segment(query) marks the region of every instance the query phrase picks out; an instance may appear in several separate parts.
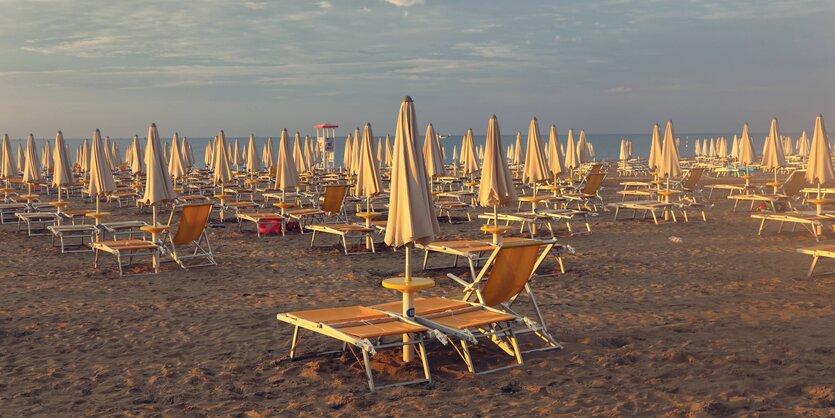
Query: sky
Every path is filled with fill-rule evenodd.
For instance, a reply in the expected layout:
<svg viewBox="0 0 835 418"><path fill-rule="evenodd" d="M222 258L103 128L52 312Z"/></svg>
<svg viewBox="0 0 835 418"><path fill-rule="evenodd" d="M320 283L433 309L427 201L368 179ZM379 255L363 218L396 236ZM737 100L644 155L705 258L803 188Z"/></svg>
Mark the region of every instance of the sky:
<svg viewBox="0 0 835 418"><path fill-rule="evenodd" d="M779 117L781 131L811 130L816 114L835 115L835 0L555 0L551 1L425 0L236 1L0 0L0 132L15 137L51 137L60 128L67 137L89 137L96 128L115 138L141 134L155 121L162 132L206 138L221 129L233 135L277 136L282 128L312 134L311 125L325 121L342 125L341 134L370 121L377 135L393 131L400 102L405 94L414 98L419 124L433 123L440 133L485 132L490 115L497 114L504 133L526 129L531 116L564 132L570 127L600 134L649 132L653 123L673 119L677 132L736 132L748 121L754 131L766 132L771 117Z"/></svg>

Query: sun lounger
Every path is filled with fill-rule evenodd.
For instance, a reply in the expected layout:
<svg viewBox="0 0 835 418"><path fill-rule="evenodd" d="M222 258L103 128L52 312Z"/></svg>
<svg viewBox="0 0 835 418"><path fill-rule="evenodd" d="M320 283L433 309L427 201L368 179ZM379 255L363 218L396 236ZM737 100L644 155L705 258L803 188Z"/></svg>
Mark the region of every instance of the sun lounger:
<svg viewBox="0 0 835 418"><path fill-rule="evenodd" d="M679 205L676 203L668 202L663 202L655 200L642 200L640 201L626 201L607 204L609 207L614 209L614 220L616 223L619 219L619 215L622 210L631 210L633 214L632 219L638 218L638 213L641 212L641 219L645 219L649 213L655 224L659 225L658 215L670 215L673 221L677 222L674 210Z"/></svg>
<svg viewBox="0 0 835 418"><path fill-rule="evenodd" d="M549 252L551 244L544 244L536 240L525 240L511 243L503 243L495 248L477 277L472 281L467 281L448 273L450 278L464 286L464 297L459 301L442 298L419 298L415 300L415 322L459 339L460 348L453 343L470 372L477 375L520 366L523 362L522 353L563 348L550 334L546 326L529 283L536 270ZM467 343L488 338L516 361L512 364L483 371L477 371ZM516 335L534 333L545 342L545 347L523 351L519 347ZM512 306L524 292L528 298L536 315L536 321L519 314ZM400 305L396 302L373 306L375 308L390 312L397 310ZM519 330L514 329L514 324L519 324Z"/></svg>
<svg viewBox="0 0 835 418"><path fill-rule="evenodd" d="M335 217L336 221L347 222L347 216L345 212L343 204L347 193L348 185L343 184L339 185L326 185L321 206L312 208L289 209L284 212L286 216L299 221L302 231L308 223L325 223L328 216Z"/></svg>
<svg viewBox="0 0 835 418"><path fill-rule="evenodd" d="M364 244L367 240L371 238L371 234L375 231L375 228L359 224L345 223L329 223L324 224L316 224L306 225L305 228L311 230L312 234L310 246L314 248L317 234L324 233L337 236L343 247L345 255L358 254L368 253L366 252L349 252L347 240L349 237L354 238L359 238L360 242ZM373 243L370 246L371 253L376 252Z"/></svg>
<svg viewBox="0 0 835 418"><path fill-rule="evenodd" d="M280 214L272 212L250 212L248 213L241 213L235 214L239 224L239 231L243 233L243 227L244 223L253 223L256 228L257 236L260 238L266 236L261 232L270 225L276 223L276 222L281 223L281 236L285 236L286 223L285 218L280 215Z"/></svg>
<svg viewBox="0 0 835 418"><path fill-rule="evenodd" d="M22 231L22 226L25 225L27 234L29 236L50 235L49 231L46 229L48 226L56 224L59 218L57 213L53 212L20 212L15 214L18 219L18 231Z"/></svg>
<svg viewBox="0 0 835 418"><path fill-rule="evenodd" d="M462 258L467 260L471 275L470 277L476 277L476 269L481 261L487 260L490 254L495 250L496 246L490 242L482 240L454 240L452 241L435 241L425 245L415 244L416 248L421 248L425 251L423 265L423 270L453 268L458 267L458 261ZM452 265L435 267L428 267L428 261L430 253L436 253L454 255L454 261ZM555 255L560 268L561 273L565 273L563 261L561 257L562 245L555 244L551 250ZM530 240L524 238L504 237L502 243L511 243Z"/></svg>
<svg viewBox="0 0 835 418"><path fill-rule="evenodd" d="M784 202L788 210L793 209L791 203L792 198L800 195L806 183L805 174L805 170L795 170L781 187L781 192L768 194L754 193L745 194L729 195L728 199L734 200L733 210L735 213L738 205L741 201L746 201L750 202L750 210L754 210L755 203L766 203L766 209L774 212L778 212L777 202Z"/></svg>
<svg viewBox="0 0 835 418"><path fill-rule="evenodd" d="M170 213L168 228L164 233L161 242L162 252L168 255L182 268L186 269L191 268L217 265L207 233L208 220L212 210L212 204L183 205ZM178 210L181 214L176 227L176 231L172 234L171 230L173 217ZM191 260L203 260L201 264L191 264Z"/></svg>
<svg viewBox="0 0 835 418"><path fill-rule="evenodd" d="M835 221L835 217L826 214L818 215L813 212L789 212L785 213L766 213L752 214L751 218L760 220L760 224L757 235L761 236L767 222L779 222L778 233L782 232L783 227L786 222L792 224L792 232L797 225L801 225L812 234L816 241L819 241L823 223L829 221Z"/></svg>
<svg viewBox="0 0 835 418"><path fill-rule="evenodd" d="M81 252L89 252L93 251L91 245L97 235L98 230L95 225L89 224L81 224L77 225L53 225L46 227L52 234L52 246L55 247L56 238L58 239L62 254L66 253ZM80 247L77 249L68 249L68 248Z"/></svg>
<svg viewBox="0 0 835 418"><path fill-rule="evenodd" d="M814 271L820 258L835 259L835 244L828 244L812 247L799 248L795 251L799 253L811 255L813 258L806 277L811 277L815 275ZM818 275L829 274L835 274L835 272L828 273L822 273Z"/></svg>
<svg viewBox="0 0 835 418"><path fill-rule="evenodd" d="M147 222L143 221L134 220L132 221L118 221L101 223L100 225L104 231L111 234L112 240L117 240L121 237L127 237L127 239L134 239L134 235L138 235L143 239L145 239L146 232L141 230L142 227L148 226Z"/></svg>
<svg viewBox="0 0 835 418"><path fill-rule="evenodd" d="M343 343L342 353L348 348L357 360L363 364L369 387L372 392L387 387L431 382L428 360L424 342L424 334L434 335L430 329L403 317L362 306L350 306L346 307L318 309L283 313L276 315L277 319L295 326L290 351L290 359L295 361L299 340L305 330L331 338ZM372 372L370 356L375 355L378 349L401 348L405 346L415 347L422 364L424 378L382 385L375 384ZM403 333L414 336L407 343L402 340ZM314 354L318 355L333 354L341 351L331 351ZM362 351L362 361L357 355L354 349ZM442 335L435 333L444 344L446 340ZM389 337L395 337L388 342L384 340Z"/></svg>
<svg viewBox="0 0 835 418"><path fill-rule="evenodd" d="M585 183L579 191L575 193L565 193L560 196L567 201L566 206L572 202L576 203L578 208L591 210L597 212L597 201L602 207L604 204L600 191L602 182L606 174L598 172L592 172L586 176ZM594 165L591 170L594 171Z"/></svg>
<svg viewBox="0 0 835 418"><path fill-rule="evenodd" d="M124 276L123 267L131 265L134 257L144 256L153 257L159 255L159 247L153 242L142 240L117 240L113 241L100 241L92 243L92 248L95 252L94 268L98 268L98 264L100 253L104 252L112 254L116 257L117 264L120 277ZM158 266L155 266L154 273L158 272ZM123 257L127 259L127 264L123 263Z"/></svg>

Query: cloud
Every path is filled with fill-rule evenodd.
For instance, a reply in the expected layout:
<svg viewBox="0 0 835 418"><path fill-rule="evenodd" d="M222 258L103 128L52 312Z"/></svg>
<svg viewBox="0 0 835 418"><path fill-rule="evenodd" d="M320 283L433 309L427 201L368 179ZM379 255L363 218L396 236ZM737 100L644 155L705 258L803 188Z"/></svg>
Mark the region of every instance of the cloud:
<svg viewBox="0 0 835 418"><path fill-rule="evenodd" d="M633 91L634 90L630 87L615 87L608 89L607 92L616 93L629 93Z"/></svg>
<svg viewBox="0 0 835 418"><path fill-rule="evenodd" d="M333 7L333 4L329 1L322 1L318 3L317 3L320 8L325 9L329 9Z"/></svg>
<svg viewBox="0 0 835 418"><path fill-rule="evenodd" d="M394 5L400 7L409 7L417 5L423 5L425 2L425 0L385 0L386 2Z"/></svg>
<svg viewBox="0 0 835 418"><path fill-rule="evenodd" d="M482 43L464 42L455 44L454 48L464 51L469 54L485 58L492 58L507 57L514 54L514 49L511 45L494 41L487 43Z"/></svg>
<svg viewBox="0 0 835 418"><path fill-rule="evenodd" d="M250 1L244 1L243 4L244 7L251 10L260 10L266 7L266 3L262 2Z"/></svg>

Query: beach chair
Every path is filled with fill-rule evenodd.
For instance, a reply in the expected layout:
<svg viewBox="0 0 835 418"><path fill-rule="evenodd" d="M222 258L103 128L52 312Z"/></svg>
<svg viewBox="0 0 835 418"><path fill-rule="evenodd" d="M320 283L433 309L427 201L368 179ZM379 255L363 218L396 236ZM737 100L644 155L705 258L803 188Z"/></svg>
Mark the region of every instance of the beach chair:
<svg viewBox="0 0 835 418"><path fill-rule="evenodd" d="M805 174L805 170L795 170L787 179L781 187L781 193L771 194L741 194L727 196L734 201L732 212L736 212L738 204L742 201L750 201L750 206L749 210L753 211L756 203L761 202L765 202L767 208L774 212L778 212L777 202L785 202L788 210L792 210L791 199L797 196L800 196L806 184Z"/></svg>
<svg viewBox="0 0 835 418"><path fill-rule="evenodd" d="M159 255L160 250L157 244L150 241L142 240L127 239L127 240L98 241L92 243L92 247L95 253L94 268L98 268L100 253L103 252L110 253L116 257L117 264L120 277L124 276L124 267L132 264L134 257L146 256L152 258ZM158 265L154 267L154 273L159 272ZM123 258L127 258L127 263L123 263Z"/></svg>
<svg viewBox="0 0 835 418"><path fill-rule="evenodd" d="M461 347L452 343L470 371L475 374L483 374L520 366L523 362L522 354L537 351L561 349L561 345L550 335L530 286L530 281L536 270L549 253L554 243L535 240L522 240L497 245L478 275L472 282L451 274L446 275L463 286L464 295L462 300L453 300L440 297L430 298L419 298L415 300L415 322L457 338ZM478 371L467 344L479 339L489 339L516 361L512 364ZM519 346L516 336L533 332L545 342L545 347L522 351ZM536 321L521 315L513 306L523 292L528 296L536 316ZM395 312L401 305L397 302L372 306L386 312ZM522 324L519 330L514 330L514 324Z"/></svg>
<svg viewBox="0 0 835 418"><path fill-rule="evenodd" d="M584 186L576 193L567 193L560 196L566 200L566 207L572 202L577 204L578 209L583 209L583 208L597 212L597 202L599 202L602 208L604 204L602 197L599 192L602 182L606 175L605 173L601 173L591 173L587 175Z"/></svg>
<svg viewBox="0 0 835 418"><path fill-rule="evenodd" d="M641 213L640 219L646 219L649 214L657 226L659 223L659 215L663 219L665 215L671 216L674 223L677 222L674 209L679 205L676 203L659 201L657 200L641 200L637 201L626 201L611 203L607 206L615 210L613 220L616 222L621 219L619 216L622 210L631 210L633 216L629 219L639 219L638 214Z"/></svg>
<svg viewBox="0 0 835 418"><path fill-rule="evenodd" d="M176 228L176 232L172 234L170 229L176 210L172 210L168 223L169 227L164 233L160 244L163 253L167 254L182 268L186 269L195 267L212 266L217 265L208 237L207 230L208 221L212 210L212 203L205 204L183 205L178 208L181 214ZM205 260L202 264L186 264L191 260Z"/></svg>
<svg viewBox="0 0 835 418"><path fill-rule="evenodd" d="M358 363L363 366L371 392L387 387L432 382L424 340L424 334L433 335L446 344L445 336L406 318L401 316L362 306L342 307L297 311L277 314L276 319L294 326L294 330L290 350L290 360L297 360L296 350L305 330L343 342L343 350L314 353L308 355L324 355L345 352L347 348ZM405 346L413 347L421 361L424 378L381 385L375 384L372 372L370 356L375 355L378 349L401 348ZM404 342L402 337L405 333L413 336L408 342ZM360 359L355 350L361 350L362 359ZM389 337L395 337L389 341L384 340Z"/></svg>
<svg viewBox="0 0 835 418"><path fill-rule="evenodd" d="M28 237L43 235L49 235L50 233L46 227L56 224L60 218L56 212L21 212L15 214L18 219L18 232L21 231L24 224Z"/></svg>
<svg viewBox="0 0 835 418"><path fill-rule="evenodd" d="M77 225L51 225L46 228L52 235L52 246L55 247L56 238L58 239L62 254L78 252L89 252L93 251L92 247L92 243L98 233L96 226L91 224L79 224ZM70 249L70 248L80 247L76 249Z"/></svg>
<svg viewBox="0 0 835 418"><path fill-rule="evenodd" d="M343 203L347 194L348 184L340 184L338 185L329 185L325 186L321 204L317 207L311 208L289 209L285 211L285 215L298 221L302 230L309 223L318 220L316 223L325 223L327 217L331 216L335 217L338 221L347 222L347 215L345 212ZM320 202L316 201L317 205Z"/></svg>
<svg viewBox="0 0 835 418"><path fill-rule="evenodd" d="M796 252L809 255L813 257L810 267L807 274L807 277L815 276L814 271L820 258L835 259L835 244L830 243L813 247L797 248ZM831 272L827 273L821 273L817 275L831 274L835 274L835 272Z"/></svg>

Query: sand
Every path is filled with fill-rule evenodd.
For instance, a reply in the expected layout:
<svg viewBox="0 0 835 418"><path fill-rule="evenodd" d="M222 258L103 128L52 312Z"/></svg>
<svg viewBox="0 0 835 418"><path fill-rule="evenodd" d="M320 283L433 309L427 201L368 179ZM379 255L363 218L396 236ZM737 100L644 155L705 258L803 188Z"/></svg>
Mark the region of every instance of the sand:
<svg viewBox="0 0 835 418"><path fill-rule="evenodd" d="M0 225L0 415L6 416L324 416L508 416L835 416L835 277L805 278L810 259L794 250L815 243L806 231L756 234L756 223L745 213L731 213L728 200L715 197L707 221L658 226L642 221L613 222L608 211L593 221L591 235L560 238L577 250L565 257L567 274L536 279L534 287L548 322L565 350L527 354L523 367L474 378L451 349L435 342L428 346L433 383L368 392L364 376L349 354L289 361L288 352L292 328L275 320L275 313L317 307L397 301L398 295L380 287L380 280L402 272L405 253L384 250L375 255L343 256L337 247L310 249L307 235L262 240L230 223L210 233L220 267L183 271L167 263L160 274L119 278L109 257L98 271L92 268L92 255L59 255L46 238L27 238L11 225ZM403 366L399 352L388 350L373 357L378 380L405 380L417 373L416 365ZM434 278L439 285L423 294L457 296L460 290L445 273L467 274L464 267L418 274ZM479 237L476 224L442 224L443 238ZM505 364L509 359L484 343L473 350L476 357L493 365ZM299 347L302 352L339 347L330 340L308 335ZM114 210L121 218L149 219L149 215L130 208ZM605 196L612 201L620 178L607 178ZM549 260L543 272L556 272L556 265ZM524 339L523 347L534 347L534 339Z"/></svg>

